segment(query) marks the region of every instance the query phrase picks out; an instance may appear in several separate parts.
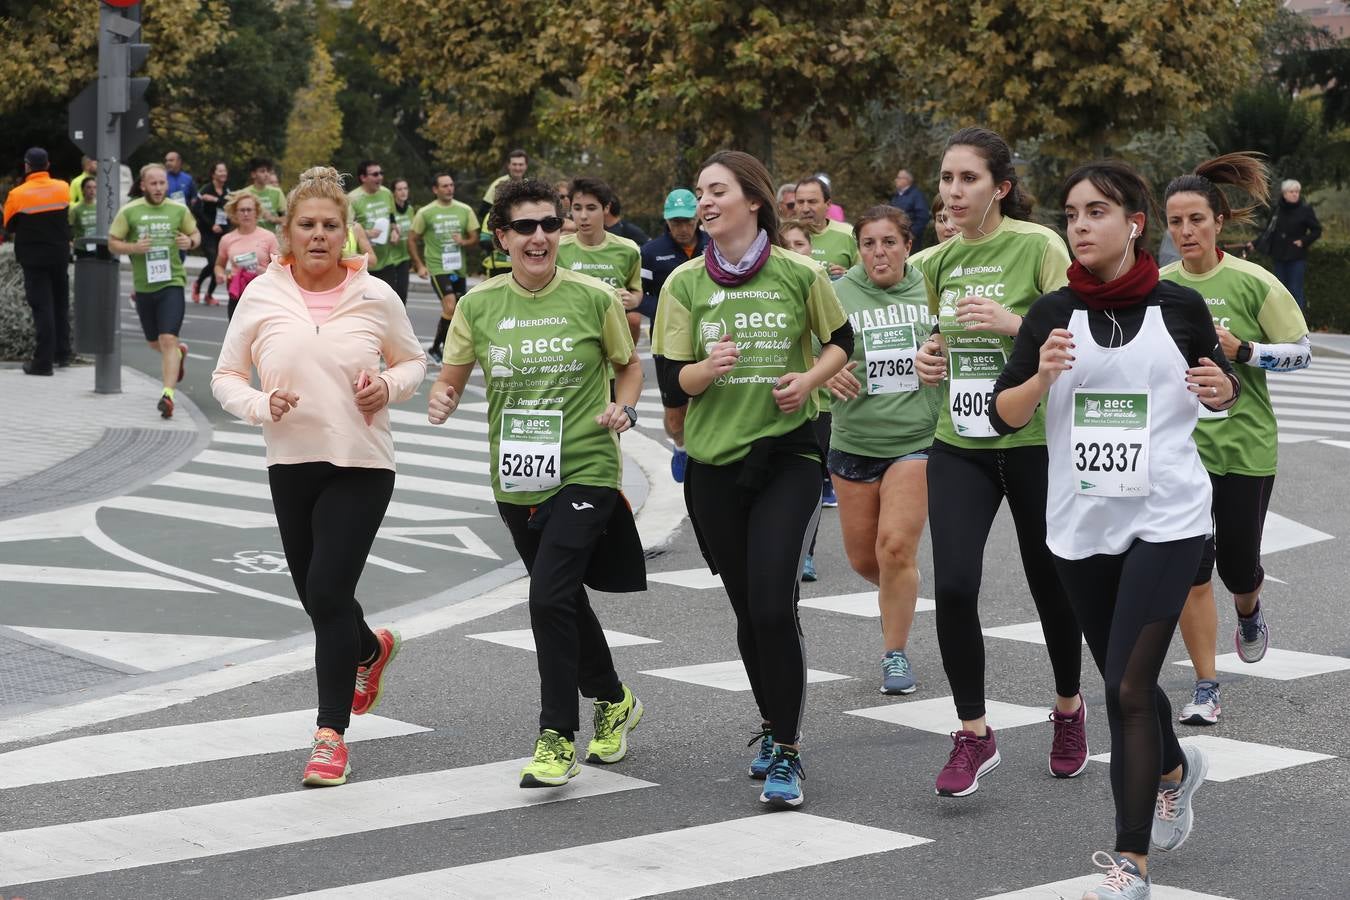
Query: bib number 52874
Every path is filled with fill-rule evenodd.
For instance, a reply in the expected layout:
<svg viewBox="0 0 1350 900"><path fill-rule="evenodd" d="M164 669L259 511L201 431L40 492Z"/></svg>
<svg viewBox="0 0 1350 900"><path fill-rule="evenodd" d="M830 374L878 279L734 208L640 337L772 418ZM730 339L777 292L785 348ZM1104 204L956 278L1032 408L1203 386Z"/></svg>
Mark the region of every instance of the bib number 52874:
<svg viewBox="0 0 1350 900"><path fill-rule="evenodd" d="M505 410L502 415L498 452L499 482L503 492L536 492L558 487L561 483L561 446L564 414L560 411L531 411Z"/></svg>

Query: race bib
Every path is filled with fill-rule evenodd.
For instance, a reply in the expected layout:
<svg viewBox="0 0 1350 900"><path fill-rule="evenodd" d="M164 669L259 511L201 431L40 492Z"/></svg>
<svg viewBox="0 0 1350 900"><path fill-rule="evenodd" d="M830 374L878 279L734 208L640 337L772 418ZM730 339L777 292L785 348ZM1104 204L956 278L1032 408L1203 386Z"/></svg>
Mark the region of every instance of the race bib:
<svg viewBox="0 0 1350 900"><path fill-rule="evenodd" d="M167 248L158 247L149 249L146 254L146 282L152 284L166 282L172 279L170 252Z"/></svg>
<svg viewBox="0 0 1350 900"><path fill-rule="evenodd" d="M1002 350L965 350L951 349L950 354L950 412L952 424L958 436L980 438L997 436L988 415L995 383L1006 362L1006 357Z"/></svg>
<svg viewBox="0 0 1350 900"><path fill-rule="evenodd" d="M463 267L462 251L459 245L454 243L447 243L441 247L441 266L444 271L448 273L456 272Z"/></svg>
<svg viewBox="0 0 1350 900"><path fill-rule="evenodd" d="M376 221L368 231L368 236L372 245L384 245L388 243L390 236L390 223L387 217Z"/></svg>
<svg viewBox="0 0 1350 900"><path fill-rule="evenodd" d="M225 228L229 223L228 215L226 213L222 205L217 207L214 224L219 227Z"/></svg>
<svg viewBox="0 0 1350 900"><path fill-rule="evenodd" d="M175 191L169 195L171 199L180 203L185 203L185 193L182 191Z"/></svg>
<svg viewBox="0 0 1350 900"><path fill-rule="evenodd" d="M236 269L242 269L252 271L256 271L258 264L258 257L256 251L249 251L249 252L236 255L232 257L232 261Z"/></svg>
<svg viewBox="0 0 1350 900"><path fill-rule="evenodd" d="M1077 388L1074 393L1071 453L1076 485L1075 493L1105 497L1144 497L1150 493L1149 468L1149 391L1107 392Z"/></svg>
<svg viewBox="0 0 1350 900"><path fill-rule="evenodd" d="M919 381L914 367L916 347L914 324L909 324L876 327L864 330L862 334L865 357L867 393L873 395L918 391Z"/></svg>
<svg viewBox="0 0 1350 900"><path fill-rule="evenodd" d="M563 417L562 411L535 411L505 410L502 415L499 449L499 478L502 492L535 492L557 487L561 484L561 448Z"/></svg>

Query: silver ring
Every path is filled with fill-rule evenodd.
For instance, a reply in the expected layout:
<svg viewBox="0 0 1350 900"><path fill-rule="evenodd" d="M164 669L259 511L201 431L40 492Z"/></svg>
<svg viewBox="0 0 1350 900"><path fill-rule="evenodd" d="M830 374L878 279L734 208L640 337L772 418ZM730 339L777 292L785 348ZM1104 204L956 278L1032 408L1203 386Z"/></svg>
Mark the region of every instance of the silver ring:
<svg viewBox="0 0 1350 900"><path fill-rule="evenodd" d="M1218 393L1218 391L1217 387L1211 387L1211 396L1215 396L1216 397Z"/></svg>

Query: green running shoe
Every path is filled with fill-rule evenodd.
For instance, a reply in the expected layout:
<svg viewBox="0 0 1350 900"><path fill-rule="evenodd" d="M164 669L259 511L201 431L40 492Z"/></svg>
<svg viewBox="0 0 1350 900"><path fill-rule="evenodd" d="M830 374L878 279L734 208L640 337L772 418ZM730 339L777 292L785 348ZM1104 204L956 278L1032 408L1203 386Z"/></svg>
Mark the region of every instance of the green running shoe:
<svg viewBox="0 0 1350 900"><path fill-rule="evenodd" d="M643 705L627 686L623 685L623 699L615 704L598 700L594 702L594 738L589 742L586 760L591 763L613 764L623 759L627 752L627 733L638 725L644 711Z"/></svg>
<svg viewBox="0 0 1350 900"><path fill-rule="evenodd" d="M525 788L562 786L581 771L576 759L573 742L551 729L546 729L540 733L535 745L533 760L522 770L520 786Z"/></svg>

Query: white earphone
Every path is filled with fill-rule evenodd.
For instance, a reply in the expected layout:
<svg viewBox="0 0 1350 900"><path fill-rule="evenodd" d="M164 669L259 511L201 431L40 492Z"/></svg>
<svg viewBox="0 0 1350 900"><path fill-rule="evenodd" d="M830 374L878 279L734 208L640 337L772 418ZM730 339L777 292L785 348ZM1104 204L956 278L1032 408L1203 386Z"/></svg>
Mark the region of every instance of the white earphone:
<svg viewBox="0 0 1350 900"><path fill-rule="evenodd" d="M1131 227L1129 239L1135 238L1138 233L1138 227L1136 223L1131 223Z"/></svg>

